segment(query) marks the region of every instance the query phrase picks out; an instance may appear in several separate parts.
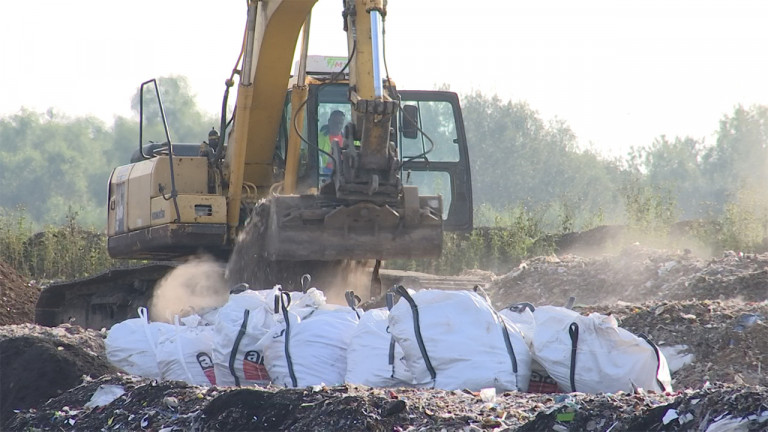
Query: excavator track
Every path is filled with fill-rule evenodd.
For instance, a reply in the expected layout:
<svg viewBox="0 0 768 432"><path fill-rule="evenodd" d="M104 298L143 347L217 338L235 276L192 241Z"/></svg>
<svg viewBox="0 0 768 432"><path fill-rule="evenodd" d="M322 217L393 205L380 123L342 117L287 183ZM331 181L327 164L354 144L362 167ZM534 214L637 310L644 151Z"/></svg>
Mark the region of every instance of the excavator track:
<svg viewBox="0 0 768 432"><path fill-rule="evenodd" d="M138 316L138 307L147 307L156 283L165 275L180 263L174 262L155 262L136 266L111 269L92 277L62 282L53 282L42 290L36 306L35 320L37 324L53 327L63 323L69 323L93 329L109 328L116 323Z"/></svg>
<svg viewBox="0 0 768 432"><path fill-rule="evenodd" d="M156 283L181 264L177 262L155 262L136 266L112 269L93 277L49 284L42 292L37 302L35 320L37 324L53 327L63 323L69 323L97 330L104 328L109 329L112 325L137 316L139 307L148 307ZM366 276L365 286L344 286L345 277L351 272L350 263L309 262L285 263L283 276L288 276L288 269L293 268L293 275L282 285L291 290L301 290L300 280L303 273L316 274L318 270L324 277L313 277L313 285L324 291L333 287L331 280L341 281L342 288L354 289L367 298L368 281L370 281L371 268L355 268L355 272L364 272ZM412 289L468 290L488 282L480 277L468 276L441 276L409 271L382 269L379 273L384 291L399 284ZM367 309L384 306L383 295L366 301L362 306Z"/></svg>

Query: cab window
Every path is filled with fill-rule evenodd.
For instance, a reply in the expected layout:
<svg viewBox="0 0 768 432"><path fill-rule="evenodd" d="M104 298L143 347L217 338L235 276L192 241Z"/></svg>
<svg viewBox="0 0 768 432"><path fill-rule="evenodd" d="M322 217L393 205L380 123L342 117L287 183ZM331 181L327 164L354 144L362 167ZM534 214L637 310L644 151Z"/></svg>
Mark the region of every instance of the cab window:
<svg viewBox="0 0 768 432"><path fill-rule="evenodd" d="M418 108L419 119L415 119L423 133L419 133L413 140L402 136L401 147L401 153L404 160L413 158L434 161L457 162L460 157L457 133L455 125L453 108L450 103L442 101L419 101L414 103Z"/></svg>

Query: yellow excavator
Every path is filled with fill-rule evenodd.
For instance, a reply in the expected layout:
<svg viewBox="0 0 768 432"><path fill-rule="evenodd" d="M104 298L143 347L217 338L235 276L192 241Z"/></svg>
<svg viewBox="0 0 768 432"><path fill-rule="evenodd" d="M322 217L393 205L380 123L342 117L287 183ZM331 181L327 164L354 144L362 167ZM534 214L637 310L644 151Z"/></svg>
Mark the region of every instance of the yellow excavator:
<svg viewBox="0 0 768 432"><path fill-rule="evenodd" d="M227 80L219 131L212 130L203 145L172 143L155 79L141 85L139 147L131 163L114 169L109 182L108 213L108 251L113 258L148 260L139 266L114 269L88 279L51 284L43 292L37 304L37 322L48 326L70 321L89 328L103 328L134 316L138 307L146 305L157 281L183 259L203 252L228 261L227 276L230 287L244 283L254 289L271 288L275 283L291 286L303 275L339 272L349 260L375 260L373 280L382 259L439 257L444 231L469 231L472 227L472 197L467 145L458 96L450 91L400 91L388 75L383 40L386 0L344 0L342 16L348 43L347 57L320 57L307 55L312 8L316 0L249 0L242 52L232 76ZM143 143L145 93L155 97L165 128L164 144ZM239 76L234 114L228 118L226 101L235 76ZM299 59L291 76L296 51Z"/></svg>

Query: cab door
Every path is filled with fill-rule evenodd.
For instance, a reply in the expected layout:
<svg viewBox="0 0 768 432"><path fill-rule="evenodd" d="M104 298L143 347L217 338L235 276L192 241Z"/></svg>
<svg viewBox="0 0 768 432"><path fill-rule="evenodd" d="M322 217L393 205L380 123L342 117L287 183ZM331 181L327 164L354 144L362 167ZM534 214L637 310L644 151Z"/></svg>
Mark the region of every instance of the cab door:
<svg viewBox="0 0 768 432"><path fill-rule="evenodd" d="M418 185L420 195L443 195L443 231L467 232L473 229L473 212L470 167L466 137L458 95L452 92L440 91L408 91L398 90L402 106L414 106L418 109L401 109L398 118L398 138L399 154L402 162L401 177L404 185ZM406 137L404 131L412 127L412 121L417 125L417 132Z"/></svg>

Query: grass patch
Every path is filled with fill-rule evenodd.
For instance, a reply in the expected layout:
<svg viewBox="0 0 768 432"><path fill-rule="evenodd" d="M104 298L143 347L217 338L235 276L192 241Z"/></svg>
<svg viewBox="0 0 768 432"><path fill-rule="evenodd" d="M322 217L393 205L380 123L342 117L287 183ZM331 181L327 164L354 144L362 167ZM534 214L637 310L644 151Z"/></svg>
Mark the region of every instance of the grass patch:
<svg viewBox="0 0 768 432"><path fill-rule="evenodd" d="M9 211L0 209L0 259L12 267L24 277L40 280L66 280L80 278L96 274L113 266L116 262L108 256L106 245L106 236L91 229L86 229L78 224L78 213L70 209L66 216L66 222L60 226L48 226L37 228L31 224L27 213L22 207Z"/></svg>

